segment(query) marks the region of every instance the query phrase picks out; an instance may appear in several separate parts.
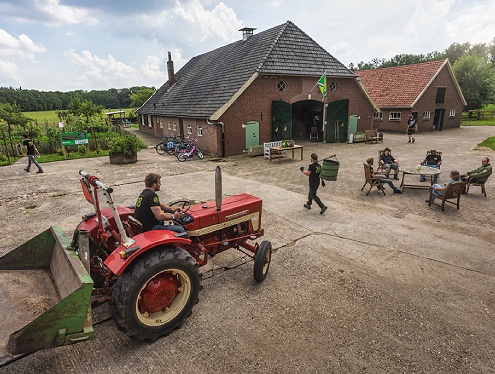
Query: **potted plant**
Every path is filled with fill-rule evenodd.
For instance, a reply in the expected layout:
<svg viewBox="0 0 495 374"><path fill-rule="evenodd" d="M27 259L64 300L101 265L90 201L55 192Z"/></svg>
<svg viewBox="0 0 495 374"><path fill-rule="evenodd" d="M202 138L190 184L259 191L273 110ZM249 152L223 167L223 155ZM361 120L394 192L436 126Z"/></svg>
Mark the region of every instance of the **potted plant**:
<svg viewBox="0 0 495 374"><path fill-rule="evenodd" d="M109 155L111 164L122 164L133 163L137 162L137 152L142 149L147 148L147 146L142 139L134 135L130 134L120 135L116 137L111 139L108 144L109 148Z"/></svg>

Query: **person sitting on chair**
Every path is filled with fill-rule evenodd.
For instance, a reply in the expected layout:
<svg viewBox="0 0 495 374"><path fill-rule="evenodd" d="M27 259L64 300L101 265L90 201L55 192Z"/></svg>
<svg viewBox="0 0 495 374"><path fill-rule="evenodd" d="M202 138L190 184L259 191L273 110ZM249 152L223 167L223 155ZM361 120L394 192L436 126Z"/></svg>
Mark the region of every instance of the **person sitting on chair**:
<svg viewBox="0 0 495 374"><path fill-rule="evenodd" d="M175 219L181 218L182 214L179 208L175 209L172 208L168 205L160 202L156 192L160 190L161 184L161 176L150 172L145 178L145 188L138 197L133 217L140 221L143 227L143 232L151 230L169 230L181 233L185 232L185 230L182 226L178 225L165 224L164 221L169 221Z"/></svg>
<svg viewBox="0 0 495 374"><path fill-rule="evenodd" d="M450 179L443 187L439 184L435 183L432 187L433 189L438 195L443 196L444 192L451 183L458 182L460 179L460 173L456 170L452 170L450 173ZM435 198L433 195L431 199L432 204ZM429 202L428 198L427 200L426 198L426 202Z"/></svg>
<svg viewBox="0 0 495 374"><path fill-rule="evenodd" d="M483 157L481 166L473 170L469 171L465 174L461 175L461 180L467 182L473 183L477 183L485 181L492 173L492 167L489 162L490 161L488 157ZM465 193L465 190L462 192Z"/></svg>
<svg viewBox="0 0 495 374"><path fill-rule="evenodd" d="M395 193L402 194L402 191L396 187L394 185L392 180L387 178L385 174L383 173L378 172L374 172L373 167L374 158L370 156L366 159L366 163L370 166L371 176L372 179L378 179L381 183L385 183L389 185Z"/></svg>
<svg viewBox="0 0 495 374"><path fill-rule="evenodd" d="M429 154L427 154L426 158L423 160L422 165L430 167L439 169L442 161L441 156L441 155L437 153L435 149L432 149ZM421 174L420 179L421 183L422 182L426 181L426 176L423 174ZM438 174L434 176L434 183L437 183L439 175L440 174Z"/></svg>
<svg viewBox="0 0 495 374"><path fill-rule="evenodd" d="M399 164L398 160L394 158L391 154L391 150L388 147L384 149L384 150L380 157L379 164L381 166L382 170L387 178L389 178L389 174L391 169L395 170L394 171L394 179L399 179L398 175L399 171Z"/></svg>

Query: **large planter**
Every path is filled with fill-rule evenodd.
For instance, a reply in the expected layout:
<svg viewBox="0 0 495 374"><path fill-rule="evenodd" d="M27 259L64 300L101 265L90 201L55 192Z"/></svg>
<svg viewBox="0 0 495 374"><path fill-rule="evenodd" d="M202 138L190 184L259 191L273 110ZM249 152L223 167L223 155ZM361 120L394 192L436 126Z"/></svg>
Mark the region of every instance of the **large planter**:
<svg viewBox="0 0 495 374"><path fill-rule="evenodd" d="M137 162L137 152L134 152L130 154L131 155L120 153L109 153L110 163L111 164L126 164L133 163Z"/></svg>
<svg viewBox="0 0 495 374"><path fill-rule="evenodd" d="M264 154L264 150L263 146L260 145L260 146L249 147L248 150L248 155L252 157L256 156L260 156Z"/></svg>
<svg viewBox="0 0 495 374"><path fill-rule="evenodd" d="M366 140L366 135L364 134L354 134L353 138L353 142L356 143L361 142L365 142Z"/></svg>

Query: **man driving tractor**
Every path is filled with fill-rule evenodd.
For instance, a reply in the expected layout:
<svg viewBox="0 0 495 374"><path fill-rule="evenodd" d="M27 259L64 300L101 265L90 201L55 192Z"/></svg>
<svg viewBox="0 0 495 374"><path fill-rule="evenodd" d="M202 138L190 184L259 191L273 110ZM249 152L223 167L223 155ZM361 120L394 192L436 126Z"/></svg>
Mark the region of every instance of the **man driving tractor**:
<svg viewBox="0 0 495 374"><path fill-rule="evenodd" d="M160 202L157 193L161 186L161 176L154 173L149 173L145 178L145 188L138 197L133 217L140 221L143 227L143 231L156 230L169 230L181 233L185 231L183 227L179 225L167 224L163 222L181 218L182 214L179 208L173 209L168 205Z"/></svg>

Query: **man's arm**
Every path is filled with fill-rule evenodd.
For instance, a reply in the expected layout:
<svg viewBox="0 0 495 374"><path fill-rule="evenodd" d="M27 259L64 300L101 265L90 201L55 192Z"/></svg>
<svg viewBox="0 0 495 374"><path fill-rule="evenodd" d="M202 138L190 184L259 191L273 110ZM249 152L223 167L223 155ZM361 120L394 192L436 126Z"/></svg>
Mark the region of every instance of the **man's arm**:
<svg viewBox="0 0 495 374"><path fill-rule="evenodd" d="M471 178L485 178L489 177L492 173L492 169L491 165L487 165L489 166L481 167L479 168L474 170L467 173L470 177Z"/></svg>
<svg viewBox="0 0 495 374"><path fill-rule="evenodd" d="M172 212L174 213L169 212L165 212L163 211L161 206L154 206L150 208L156 219L162 221L167 220L171 220L176 218L180 218L181 214L180 212Z"/></svg>

